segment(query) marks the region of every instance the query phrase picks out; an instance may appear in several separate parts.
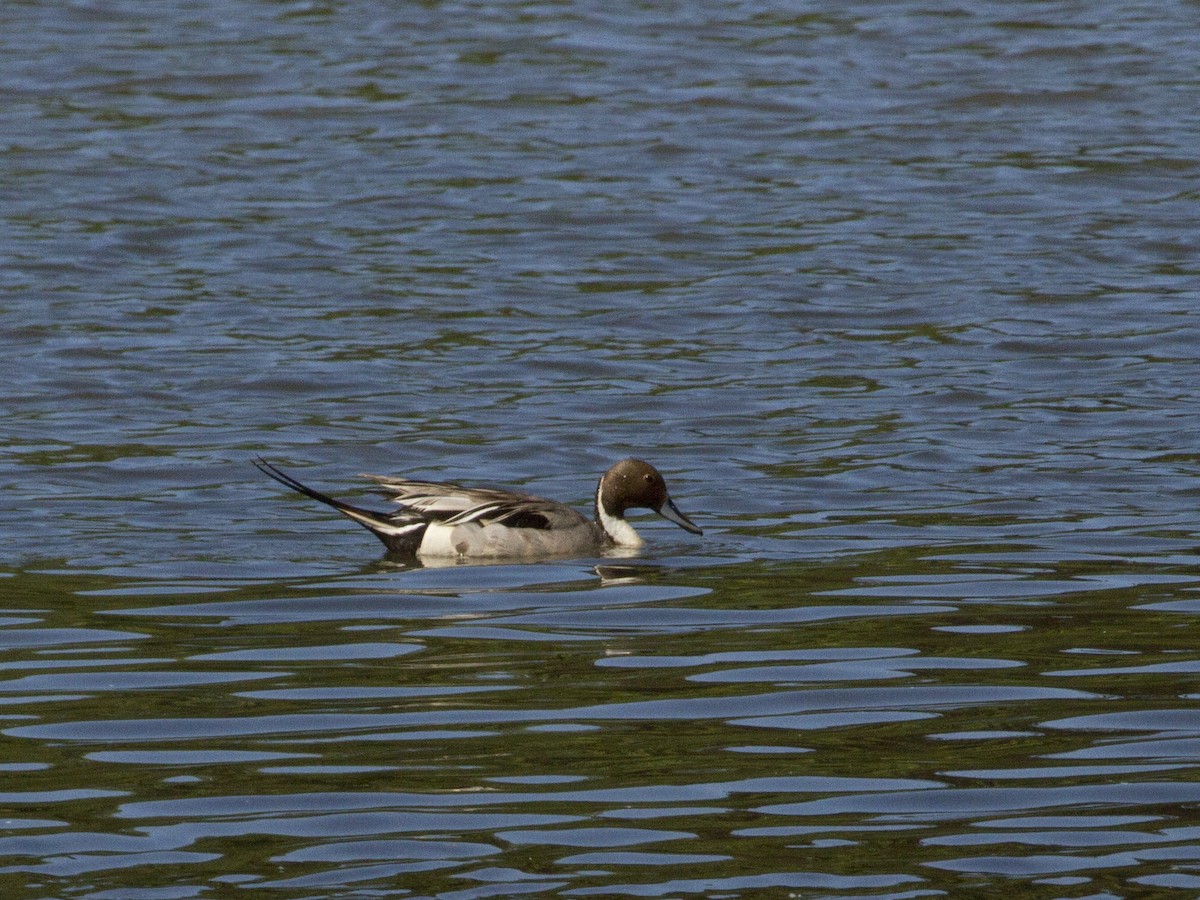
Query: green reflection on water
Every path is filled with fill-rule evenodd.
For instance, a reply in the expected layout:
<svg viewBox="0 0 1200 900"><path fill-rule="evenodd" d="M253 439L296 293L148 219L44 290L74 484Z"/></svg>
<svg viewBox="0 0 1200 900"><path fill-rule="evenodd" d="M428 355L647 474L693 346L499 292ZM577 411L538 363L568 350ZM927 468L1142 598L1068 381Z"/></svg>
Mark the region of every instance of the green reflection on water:
<svg viewBox="0 0 1200 900"><path fill-rule="evenodd" d="M10 644L0 657L6 679L51 672L70 676L58 694L2 694L8 763L33 763L7 804L18 817L59 821L9 831L44 835L41 851L10 843L11 858L66 885L153 886L208 883L232 872L263 879L317 877L353 882L353 847L338 864L323 859L344 840L460 840L495 848L484 861L579 887L659 882L674 877L731 879L788 872L916 877L955 889L990 876L940 872L919 863L962 859L964 848L922 840L971 833L970 811L954 817L793 816L758 812L764 807L843 795L853 778L867 791L1046 786L1181 778L1179 771L1091 769L1049 756L1095 746L1097 735L1042 723L1099 712L1190 707L1191 676L1180 671L1112 671L1195 657L1186 616L1135 609L1148 601L1187 597L1187 584L1164 580L1163 567L1118 560L1078 560L1032 567L1005 562L1015 548L957 548L970 563L947 560L945 548L907 547L842 560L751 562L689 570L625 565L611 588L592 578L524 586L515 605L507 588L448 596L443 612L396 571L330 580L197 585L163 593L117 578L24 569L0 581L6 611L23 620L0 631ZM171 864L121 853L86 875L67 872L67 850L100 853L109 836L147 831L178 852L203 854ZM116 692L96 690L113 671L244 672L247 681ZM88 726L124 720L137 736L138 723L201 722L201 737L113 743L89 739ZM457 862L424 871L362 870L363 880L434 892L451 889L474 863ZM757 697L816 697L835 698L816 715L762 716ZM265 796L296 801L286 814L248 800L214 819L177 801ZM337 652L339 645L420 644L416 653L389 657ZM310 620L264 615L264 600L323 612ZM922 690L957 686L967 691L955 702L921 705ZM662 627L671 610L711 611L711 622ZM771 615L836 607L847 613L838 619L787 620ZM1043 851L1000 841L972 853L1022 856ZM654 717L655 701L694 702L694 714ZM266 717L286 724L263 733L242 733L237 724ZM673 599L639 602L639 588L679 588ZM449 630L462 624L506 626L503 636ZM69 728L55 738L22 737L41 723ZM199 602L220 602L220 613L172 615ZM262 758L305 753L303 765L273 767ZM620 610L619 627L573 616ZM783 681L737 680L737 671L758 669ZM1133 759L1113 763L1190 765L1192 760ZM112 816L154 802L155 816ZM449 810L476 814L476 828L460 818L438 819ZM279 659L283 648L330 648ZM727 673L731 681L695 681L700 673ZM1141 807L1169 823L1177 810ZM853 676L817 668L833 658ZM603 875L589 851L609 853ZM717 703L744 698L734 715ZM429 693L468 686L473 693Z"/></svg>

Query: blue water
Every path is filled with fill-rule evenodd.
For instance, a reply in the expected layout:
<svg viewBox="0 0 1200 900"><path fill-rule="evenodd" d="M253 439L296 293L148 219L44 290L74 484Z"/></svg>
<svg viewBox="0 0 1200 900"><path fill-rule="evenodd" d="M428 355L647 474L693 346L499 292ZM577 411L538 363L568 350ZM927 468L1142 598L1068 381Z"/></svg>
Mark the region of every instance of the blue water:
<svg viewBox="0 0 1200 900"><path fill-rule="evenodd" d="M1200 35L1189 3L721 4L33 3L0 6L0 346L6 388L0 396L0 891L5 897L158 900L199 897L651 897L1192 896L1200 889L1197 535L1197 203ZM264 478L249 464L260 453L329 493L383 508L355 475L366 471L510 485L588 507L600 471L630 453L658 464L702 539L648 516L636 521L648 545L637 558L421 568L387 557L367 532Z"/></svg>

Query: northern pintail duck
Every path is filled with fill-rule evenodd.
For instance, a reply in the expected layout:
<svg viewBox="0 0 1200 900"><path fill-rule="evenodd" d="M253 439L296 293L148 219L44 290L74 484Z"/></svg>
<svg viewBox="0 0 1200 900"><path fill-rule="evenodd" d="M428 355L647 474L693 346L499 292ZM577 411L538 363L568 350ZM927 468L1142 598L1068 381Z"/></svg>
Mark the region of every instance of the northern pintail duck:
<svg viewBox="0 0 1200 900"><path fill-rule="evenodd" d="M410 556L450 558L522 558L585 555L615 548L634 549L644 543L624 516L628 509L648 508L692 534L702 534L702 530L681 513L670 498L662 475L648 462L628 458L613 465L598 481L593 520L563 503L518 492L366 474L401 509L391 512L376 512L345 503L305 485L260 457L254 463L260 470L283 485L334 508L374 533L392 553Z"/></svg>

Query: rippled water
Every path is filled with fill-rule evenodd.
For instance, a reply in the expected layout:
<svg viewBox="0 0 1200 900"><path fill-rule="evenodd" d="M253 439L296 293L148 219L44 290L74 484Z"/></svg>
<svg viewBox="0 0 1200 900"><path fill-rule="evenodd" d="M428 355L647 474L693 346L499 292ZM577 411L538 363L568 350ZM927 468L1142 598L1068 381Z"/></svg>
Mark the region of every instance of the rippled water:
<svg viewBox="0 0 1200 900"><path fill-rule="evenodd" d="M7 897L149 900L200 897L962 896L1097 897L1194 896L1200 889L1197 514L1197 71L1200 35L1188 3L720 4L34 3L1 6L0 345L4 366L0 534L0 890ZM385 558L370 535L258 475L248 460L262 453L331 493L354 498L360 470L506 484L586 505L600 470L630 452L657 463L704 538L639 519L648 547L639 558L419 568Z"/></svg>

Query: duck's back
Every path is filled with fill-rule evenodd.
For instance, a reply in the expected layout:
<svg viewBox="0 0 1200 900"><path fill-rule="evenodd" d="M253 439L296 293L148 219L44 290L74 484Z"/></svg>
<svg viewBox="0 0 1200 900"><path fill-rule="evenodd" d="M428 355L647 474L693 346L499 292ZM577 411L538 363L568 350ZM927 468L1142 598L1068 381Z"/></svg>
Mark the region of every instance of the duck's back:
<svg viewBox="0 0 1200 900"><path fill-rule="evenodd" d="M374 476L368 476L375 480L385 494L404 509L425 519L428 523L416 552L424 557L520 558L578 554L597 551L603 543L603 534L599 527L576 510L559 502L516 491Z"/></svg>

